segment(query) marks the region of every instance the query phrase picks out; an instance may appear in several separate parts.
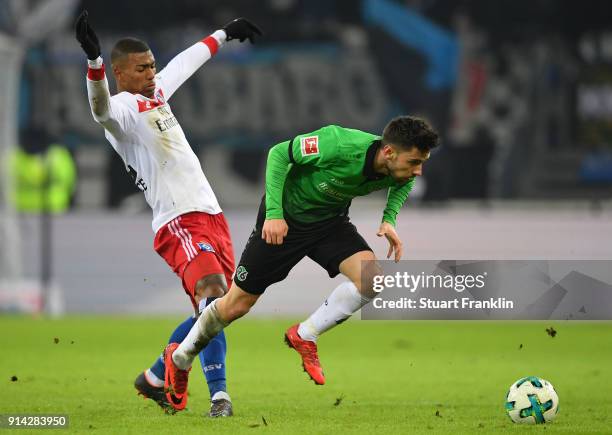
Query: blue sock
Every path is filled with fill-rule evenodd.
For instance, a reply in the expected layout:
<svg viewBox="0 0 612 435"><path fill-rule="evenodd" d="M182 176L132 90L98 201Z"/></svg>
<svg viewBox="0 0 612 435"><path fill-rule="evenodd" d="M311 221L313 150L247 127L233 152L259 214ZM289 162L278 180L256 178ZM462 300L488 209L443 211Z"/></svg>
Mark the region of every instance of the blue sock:
<svg viewBox="0 0 612 435"><path fill-rule="evenodd" d="M206 378L211 398L219 391L227 391L225 367L226 343L224 332L222 331L200 352L199 357L203 372ZM182 342L185 338L197 319L192 316L190 316L178 326L172 334L168 342ZM165 377L165 366L162 353L156 360L150 369L158 378L163 380ZM212 302L215 298L206 298L206 306Z"/></svg>
<svg viewBox="0 0 612 435"><path fill-rule="evenodd" d="M219 391L227 391L226 382L225 360L227 347L224 333L222 330L218 335L213 338L199 355L202 369L206 378L211 398ZM215 298L207 298L206 305L210 304Z"/></svg>
<svg viewBox="0 0 612 435"><path fill-rule="evenodd" d="M168 343L176 342L181 343L185 338L194 324L197 319L192 316L190 316L177 327L172 334L169 339ZM150 369L158 378L163 380L165 377L165 365L163 359L163 353L156 360Z"/></svg>

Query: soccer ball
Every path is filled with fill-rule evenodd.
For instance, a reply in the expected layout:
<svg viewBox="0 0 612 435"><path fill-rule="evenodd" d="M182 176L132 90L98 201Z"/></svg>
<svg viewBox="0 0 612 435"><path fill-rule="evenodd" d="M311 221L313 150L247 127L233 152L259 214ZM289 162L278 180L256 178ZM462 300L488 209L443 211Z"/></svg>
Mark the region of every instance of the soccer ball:
<svg viewBox="0 0 612 435"><path fill-rule="evenodd" d="M558 396L551 383L541 378L533 376L529 376L520 379L512 385L507 393L505 407L509 417L514 423L541 424L554 420L558 411L559 401Z"/></svg>

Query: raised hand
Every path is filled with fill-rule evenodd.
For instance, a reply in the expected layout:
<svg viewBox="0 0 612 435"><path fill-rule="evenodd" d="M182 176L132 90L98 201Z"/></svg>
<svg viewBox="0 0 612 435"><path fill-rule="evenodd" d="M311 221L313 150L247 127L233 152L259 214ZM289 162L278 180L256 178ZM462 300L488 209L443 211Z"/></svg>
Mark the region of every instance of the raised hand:
<svg viewBox="0 0 612 435"><path fill-rule="evenodd" d="M85 9L79 16L75 24L76 39L80 44L89 59L94 60L100 56L101 51L98 39L95 33L88 23L88 13Z"/></svg>
<svg viewBox="0 0 612 435"><path fill-rule="evenodd" d="M255 43L255 37L258 36L258 37L263 35L263 33L259 27L245 18L238 18L226 24L223 28L226 33L227 37L227 42L233 39L237 39L241 42L244 42L247 38L251 43Z"/></svg>

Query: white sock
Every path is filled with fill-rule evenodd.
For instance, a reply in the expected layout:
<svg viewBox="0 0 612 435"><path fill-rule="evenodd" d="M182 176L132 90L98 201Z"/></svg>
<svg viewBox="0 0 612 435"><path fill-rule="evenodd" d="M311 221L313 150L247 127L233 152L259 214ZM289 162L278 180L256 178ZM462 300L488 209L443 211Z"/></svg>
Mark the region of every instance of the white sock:
<svg viewBox="0 0 612 435"><path fill-rule="evenodd" d="M206 308L206 304L207 298L203 298L199 303L198 312L201 314L204 310Z"/></svg>
<svg viewBox="0 0 612 435"><path fill-rule="evenodd" d="M198 318L196 322L189 332L187 336L173 353L172 358L177 367L183 370L188 369L191 365L193 360L204 347L228 324L221 319L216 308L217 299L207 306Z"/></svg>
<svg viewBox="0 0 612 435"><path fill-rule="evenodd" d="M149 369L148 368L145 372L145 377L148 383L155 387L163 387L165 383L165 379L160 379Z"/></svg>
<svg viewBox="0 0 612 435"><path fill-rule="evenodd" d="M331 294L323 304L306 320L299 325L298 332L299 336L304 340L315 341L324 332L341 323L369 302L372 298L367 298L362 296L355 285L352 282L348 281L339 285Z"/></svg>
<svg viewBox="0 0 612 435"><path fill-rule="evenodd" d="M223 391L218 391L211 397L211 401L220 400L220 399L224 399L231 402L231 399L227 392Z"/></svg>

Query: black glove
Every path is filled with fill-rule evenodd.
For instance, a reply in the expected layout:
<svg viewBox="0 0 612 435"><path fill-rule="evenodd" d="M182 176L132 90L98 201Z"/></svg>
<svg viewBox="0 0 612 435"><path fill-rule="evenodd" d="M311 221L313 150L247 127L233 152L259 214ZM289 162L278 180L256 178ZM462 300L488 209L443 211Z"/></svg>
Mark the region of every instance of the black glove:
<svg viewBox="0 0 612 435"><path fill-rule="evenodd" d="M79 16L75 24L76 38L80 44L89 59L94 60L100 56L101 51L98 39L95 33L88 23L88 13L85 9Z"/></svg>
<svg viewBox="0 0 612 435"><path fill-rule="evenodd" d="M245 18L239 18L230 22L223 27L223 29L226 33L227 37L227 42L233 39L237 39L241 42L244 42L246 38L252 43L254 43L254 37L263 35L263 33L259 27Z"/></svg>

